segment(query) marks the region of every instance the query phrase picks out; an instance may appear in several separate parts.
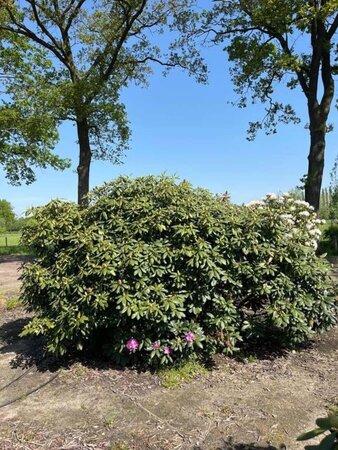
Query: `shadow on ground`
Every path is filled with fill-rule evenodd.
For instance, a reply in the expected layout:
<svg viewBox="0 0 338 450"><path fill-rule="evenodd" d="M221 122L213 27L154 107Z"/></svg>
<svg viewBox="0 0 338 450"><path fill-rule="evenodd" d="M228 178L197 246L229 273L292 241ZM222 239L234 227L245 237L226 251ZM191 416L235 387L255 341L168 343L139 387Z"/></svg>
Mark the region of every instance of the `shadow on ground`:
<svg viewBox="0 0 338 450"><path fill-rule="evenodd" d="M12 320L6 322L0 326L0 335L1 343L0 354L11 354L13 357L10 362L10 366L14 369L19 368L26 369L33 366L39 367L46 358L44 356L44 344L42 339L38 338L20 338L19 336L25 325L29 322L30 318L20 318ZM44 370L48 368L46 366Z"/></svg>
<svg viewBox="0 0 338 450"><path fill-rule="evenodd" d="M215 450L283 450L287 448L283 445L277 448L277 447L269 445L264 445L262 446L258 444L252 443L247 444L245 443L240 443L234 442L232 438L229 438L229 439L225 441L221 444L216 447ZM199 446L195 446L192 450L204 450L204 448Z"/></svg>
<svg viewBox="0 0 338 450"><path fill-rule="evenodd" d="M46 353L45 340L41 337L20 337L21 332L31 319L28 317L21 317L13 320L8 320L0 326L0 338L1 344L0 351L0 355L8 354L12 356L9 364L12 369L27 369L35 366L38 372L54 372L60 369L69 369L75 363L79 363L88 369L103 370L113 369L123 372L126 368L113 362L109 359L105 359L102 355L94 354L90 352L84 353L75 352L66 357L57 357ZM136 367L134 371L139 372L149 371L149 368L141 367Z"/></svg>
<svg viewBox="0 0 338 450"><path fill-rule="evenodd" d="M96 357L74 355L67 359L58 359L44 355L44 343L42 339L20 338L18 336L29 319L23 317L25 311L18 309L9 314L5 311L1 318L4 322L0 327L0 360L1 364L0 379L4 406L0 411L0 440L9 436L14 423L18 428L18 436L29 433L33 430L32 440L42 446L47 435L51 443L48 448L55 450L66 447L72 442L73 448L86 449L88 442L96 448L115 448L110 445L112 440L126 441L131 448L146 449L182 448L192 450L283 450L278 445L284 441L290 450L302 450L302 444L295 442L296 437L302 432L312 427L315 417L322 415L328 403L328 393L336 393L337 371L338 330L334 330L317 340L313 349L305 352L288 353L285 357L273 358L273 354L266 358L239 361L234 358L226 358L215 361L216 368L208 374L183 385L177 389L162 389L160 378L145 372L138 374L136 370L123 369ZM27 450L38 448L26 446ZM233 435L233 440L225 437ZM26 371L20 369L32 367Z"/></svg>
<svg viewBox="0 0 338 450"><path fill-rule="evenodd" d="M20 317L15 319L10 319L0 326L0 338L2 345L0 349L0 354L13 353L13 358L10 363L11 368L20 368L25 369L34 366L40 371L55 371L61 368L69 368L76 362L81 362L82 365L90 369L95 369L102 370L113 369L122 371L126 368L117 364L106 358L102 355L95 354L90 352L82 353L75 352L66 357L58 358L51 355L47 355L45 351L44 339L40 337L19 337L25 325L29 322L30 317ZM277 358L286 357L291 348L281 346L279 340L263 340L263 339L249 345L245 345L239 354L234 355L234 359L239 362L244 363L262 360L275 361ZM217 355L212 359L204 361L206 367L210 370L214 369L224 359L224 355ZM313 342L310 341L298 347L298 351L313 348ZM149 371L149 367L137 366L132 367L138 372Z"/></svg>

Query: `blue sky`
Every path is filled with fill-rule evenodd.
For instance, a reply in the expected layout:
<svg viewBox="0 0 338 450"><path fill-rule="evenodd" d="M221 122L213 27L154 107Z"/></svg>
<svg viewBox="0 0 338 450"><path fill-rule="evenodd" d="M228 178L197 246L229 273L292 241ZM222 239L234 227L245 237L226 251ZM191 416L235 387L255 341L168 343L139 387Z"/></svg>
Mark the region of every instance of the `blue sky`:
<svg viewBox="0 0 338 450"><path fill-rule="evenodd" d="M307 157L309 142L308 130L304 128L306 121L305 101L302 93L297 90L291 91L281 90L282 100L292 102L304 120L300 125L281 125L276 135L266 136L262 131L253 143L246 140L246 132L248 121L262 118L264 113L261 105L255 105L241 111L227 103L236 98L229 78L226 54L219 49L210 49L207 53L210 76L209 85L200 85L180 71L172 71L165 79L158 69L150 79L150 86L146 88L132 86L123 92L122 97L127 109L132 131L130 149L126 152L123 165L115 166L107 162L93 162L91 170L91 188L122 174L134 176L163 173L174 174L191 181L193 185L205 187L216 193L229 191L234 202L240 203L258 199L268 192L287 191L299 183L299 179L307 170ZM8 185L2 172L0 172L0 198L5 198L11 202L17 214L21 214L28 207L44 204L54 197L76 201L77 185L76 169L78 152L74 127L66 123L61 129L61 139L55 152L73 159L72 168L63 172L48 170L37 170L37 181L29 186L13 187ZM328 185L330 172L335 158L338 154L336 131L328 135L324 185ZM336 111L332 110L331 120L336 118Z"/></svg>

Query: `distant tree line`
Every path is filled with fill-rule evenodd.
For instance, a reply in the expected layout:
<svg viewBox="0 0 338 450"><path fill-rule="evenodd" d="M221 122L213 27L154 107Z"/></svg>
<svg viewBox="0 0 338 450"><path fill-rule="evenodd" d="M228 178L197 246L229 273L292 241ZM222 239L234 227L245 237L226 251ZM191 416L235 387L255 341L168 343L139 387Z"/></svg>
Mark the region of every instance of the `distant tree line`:
<svg viewBox="0 0 338 450"><path fill-rule="evenodd" d="M338 219L338 194L331 186L321 189L319 210L318 214L321 219L329 220ZM295 198L301 200L305 200L305 193L304 189L300 187L296 187L289 192Z"/></svg>
<svg viewBox="0 0 338 450"><path fill-rule="evenodd" d="M318 214L321 219L330 220L338 220L338 184L333 173L336 169L336 164L331 174L331 182L330 186L321 189L320 198L320 202ZM295 198L301 200L305 200L305 190L301 187L296 187L289 192Z"/></svg>
<svg viewBox="0 0 338 450"><path fill-rule="evenodd" d="M10 202L4 199L0 199L0 233L11 231L19 231L25 226L29 225L32 221L32 219L28 217L17 217L14 211L13 207Z"/></svg>

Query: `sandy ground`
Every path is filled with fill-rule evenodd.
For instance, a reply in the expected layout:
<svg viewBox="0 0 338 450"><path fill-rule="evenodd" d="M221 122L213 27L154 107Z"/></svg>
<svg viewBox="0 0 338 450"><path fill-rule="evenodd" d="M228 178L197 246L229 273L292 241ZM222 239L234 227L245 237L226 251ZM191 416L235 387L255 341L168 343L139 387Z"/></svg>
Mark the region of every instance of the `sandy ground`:
<svg viewBox="0 0 338 450"><path fill-rule="evenodd" d="M28 258L19 257L11 256L0 256L0 298L13 296L17 295L20 285L18 278L19 270L22 265Z"/></svg>
<svg viewBox="0 0 338 450"><path fill-rule="evenodd" d="M214 368L206 375L173 390L163 389L159 377L148 372L139 373L131 370L120 370L98 361L81 359L60 362L44 356L41 342L36 339L19 339L18 334L28 319L21 307L8 311L3 304L0 314L0 449L51 450L71 449L150 450L226 450L275 449L301 450L305 445L294 441L299 434L314 427L315 418L326 414L328 406L338 402L338 328L318 338L310 347L300 352L261 356L257 360L217 358ZM3 299L17 295L19 284L17 277L22 260L8 258L0 263L0 291Z"/></svg>

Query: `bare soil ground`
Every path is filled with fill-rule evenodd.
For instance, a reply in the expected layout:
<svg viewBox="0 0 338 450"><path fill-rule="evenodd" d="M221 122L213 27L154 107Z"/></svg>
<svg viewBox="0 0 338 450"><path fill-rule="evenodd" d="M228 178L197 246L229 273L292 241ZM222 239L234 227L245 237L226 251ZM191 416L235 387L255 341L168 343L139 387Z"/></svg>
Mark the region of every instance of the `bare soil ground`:
<svg viewBox="0 0 338 450"><path fill-rule="evenodd" d="M15 256L0 256L0 299L9 298L18 294L20 283L18 279L19 274L19 270L23 263L31 259L31 257Z"/></svg>
<svg viewBox="0 0 338 450"><path fill-rule="evenodd" d="M120 450L250 450L276 449L301 450L304 446L294 440L300 433L313 428L315 419L326 414L327 406L338 402L338 328L316 339L307 349L277 355L263 354L258 358L242 359L218 358L213 369L206 375L173 390L164 389L157 374L115 368L101 361L81 359L62 361L44 357L42 343L37 339L18 339L18 334L29 318L22 308L7 310L3 301L0 312L0 450L67 450L101 449ZM18 272L22 259L8 258L0 260L0 300L16 296L19 288Z"/></svg>

